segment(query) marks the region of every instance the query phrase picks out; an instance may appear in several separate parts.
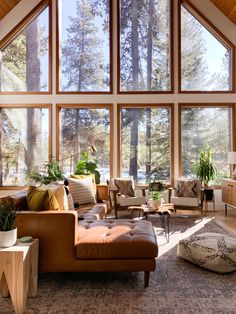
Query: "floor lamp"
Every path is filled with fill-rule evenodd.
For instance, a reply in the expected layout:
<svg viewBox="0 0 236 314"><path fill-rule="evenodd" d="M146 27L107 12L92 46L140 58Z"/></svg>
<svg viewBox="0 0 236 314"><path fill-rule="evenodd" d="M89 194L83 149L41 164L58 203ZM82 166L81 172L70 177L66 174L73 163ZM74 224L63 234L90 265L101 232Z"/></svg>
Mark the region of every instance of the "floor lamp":
<svg viewBox="0 0 236 314"><path fill-rule="evenodd" d="M228 163L233 165L233 168L236 164L236 151L232 151L234 152L229 152L228 155ZM232 174L232 179L236 179L236 167L235 167Z"/></svg>

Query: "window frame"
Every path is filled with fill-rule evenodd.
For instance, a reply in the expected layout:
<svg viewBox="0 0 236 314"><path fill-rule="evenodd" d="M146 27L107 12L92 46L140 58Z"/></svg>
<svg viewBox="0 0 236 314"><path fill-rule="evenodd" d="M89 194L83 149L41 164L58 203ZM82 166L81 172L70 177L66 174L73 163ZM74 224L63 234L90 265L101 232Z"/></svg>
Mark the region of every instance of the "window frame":
<svg viewBox="0 0 236 314"><path fill-rule="evenodd" d="M124 109L130 109L135 108L139 109L156 108L162 108L169 109L170 111L170 185L173 185L174 181L174 173L175 169L174 160L174 126L175 122L174 109L174 103L156 103L150 104L131 103L127 104L123 103L119 103L118 105L117 103L117 140L116 138L117 144L117 175L121 177L121 110Z"/></svg>
<svg viewBox="0 0 236 314"><path fill-rule="evenodd" d="M120 69L120 20L120 0L117 0L117 94L173 94L174 92L174 33L173 35L174 29L174 23L173 19L174 13L173 8L174 6L173 1L175 0L168 0L170 4L170 27L169 32L170 30L170 36L169 40L170 44L170 90L166 91L122 91L120 87L120 80L121 76Z"/></svg>
<svg viewBox="0 0 236 314"><path fill-rule="evenodd" d="M110 79L109 90L107 91L61 91L60 88L60 79L61 75L60 66L61 62L60 43L60 32L59 23L60 19L59 8L59 1L61 0L56 0L56 81L56 94L69 94L92 95L113 94L113 29L112 25L113 19L113 4L112 6L113 1L109 0L109 32L110 36L109 41L109 52L110 72Z"/></svg>
<svg viewBox="0 0 236 314"><path fill-rule="evenodd" d="M235 93L235 48L234 44L221 33L200 11L191 3L187 0L178 0L178 62L179 66L178 73L178 93L181 94L222 94ZM194 90L182 90L182 79L181 50L182 46L181 27L181 5L204 27L227 49L231 50L230 57L230 74L229 72L230 78L231 88L225 91L219 90L210 91Z"/></svg>
<svg viewBox="0 0 236 314"><path fill-rule="evenodd" d="M236 115L235 117L236 112L235 103L179 103L178 106L178 176L181 177L182 175L182 109L187 108L227 108L231 109L230 129L231 141L231 149L232 151L236 150Z"/></svg>
<svg viewBox="0 0 236 314"><path fill-rule="evenodd" d="M83 110L90 109L108 109L110 114L110 134L109 138L110 144L110 156L109 154L110 160L110 177L114 176L113 175L113 132L114 128L113 121L113 104L76 104L67 103L63 104L56 104L56 160L60 161L59 156L60 158L60 131L61 127L60 122L60 115L61 109L85 109Z"/></svg>
<svg viewBox="0 0 236 314"><path fill-rule="evenodd" d="M1 109L9 108L14 109L35 109L48 109L48 160L50 161L52 158L52 104L43 103L35 104L37 103L31 104L5 104L1 103L0 106ZM29 186L27 185L22 186L18 185L20 186L0 186L0 191L3 190L21 190L23 186L23 188Z"/></svg>
<svg viewBox="0 0 236 314"><path fill-rule="evenodd" d="M52 94L52 0L41 0L39 4L32 9L6 36L0 41L0 50L2 50L16 38L22 30L26 28L31 21L39 16L42 11L48 7L49 12L48 17L49 32L48 45L49 49L48 50L48 91L0 91L0 96L1 94L8 95L33 95Z"/></svg>

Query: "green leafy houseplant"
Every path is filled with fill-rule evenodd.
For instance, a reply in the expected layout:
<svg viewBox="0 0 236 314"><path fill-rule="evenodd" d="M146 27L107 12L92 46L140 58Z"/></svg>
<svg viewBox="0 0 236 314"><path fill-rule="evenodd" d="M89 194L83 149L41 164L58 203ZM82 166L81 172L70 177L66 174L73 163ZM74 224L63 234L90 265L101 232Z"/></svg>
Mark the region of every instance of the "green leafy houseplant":
<svg viewBox="0 0 236 314"><path fill-rule="evenodd" d="M160 201L161 199L161 194L157 191L150 191L150 199L154 201Z"/></svg>
<svg viewBox="0 0 236 314"><path fill-rule="evenodd" d="M65 180L65 177L62 171L60 170L59 165L57 161L50 161L52 162L45 163L42 168L39 172L35 171L30 172L28 175L28 177L32 179L37 183L44 184L48 184L54 181L60 180Z"/></svg>
<svg viewBox="0 0 236 314"><path fill-rule="evenodd" d="M214 179L217 173L217 170L214 164L212 152L211 148L208 145L204 147L199 151L199 158L195 165L194 166L193 171L194 169L194 173L204 184L204 188L208 188L208 182Z"/></svg>
<svg viewBox="0 0 236 314"><path fill-rule="evenodd" d="M99 184L100 182L100 174L98 170L97 169L97 160L92 157L91 156L89 152L82 152L81 155L81 159L77 161L77 169L75 173L77 175L85 175L94 174L95 176L95 180L96 184Z"/></svg>
<svg viewBox="0 0 236 314"><path fill-rule="evenodd" d="M0 231L9 231L13 229L14 229L14 224L16 217L16 211L13 204L11 202L7 201L6 203L1 202L0 205Z"/></svg>

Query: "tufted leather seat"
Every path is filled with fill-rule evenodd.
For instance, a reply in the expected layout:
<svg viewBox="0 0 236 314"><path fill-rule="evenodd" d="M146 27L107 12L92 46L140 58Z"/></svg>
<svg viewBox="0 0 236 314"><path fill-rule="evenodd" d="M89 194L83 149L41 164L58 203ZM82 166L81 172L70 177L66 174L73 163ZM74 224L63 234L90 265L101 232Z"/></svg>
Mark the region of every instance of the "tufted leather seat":
<svg viewBox="0 0 236 314"><path fill-rule="evenodd" d="M76 257L79 259L116 259L123 258L132 259L155 258L158 252L155 236L151 222L143 221L121 220L117 221L109 220L105 221L81 221L78 227L78 237L76 245Z"/></svg>

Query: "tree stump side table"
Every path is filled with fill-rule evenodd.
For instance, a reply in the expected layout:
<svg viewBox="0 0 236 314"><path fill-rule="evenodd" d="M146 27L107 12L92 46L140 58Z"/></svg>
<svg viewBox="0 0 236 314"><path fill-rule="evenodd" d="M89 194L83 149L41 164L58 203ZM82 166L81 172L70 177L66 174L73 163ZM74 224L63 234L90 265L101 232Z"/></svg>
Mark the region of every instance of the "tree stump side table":
<svg viewBox="0 0 236 314"><path fill-rule="evenodd" d="M8 248L0 248L0 294L4 297L8 297L10 292L11 298L15 312L18 314L24 313L28 294L31 297L35 297L37 293L38 269L38 253L39 239L33 239L33 241L29 243L21 243L17 241L16 245Z"/></svg>

